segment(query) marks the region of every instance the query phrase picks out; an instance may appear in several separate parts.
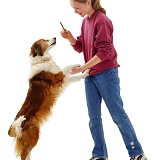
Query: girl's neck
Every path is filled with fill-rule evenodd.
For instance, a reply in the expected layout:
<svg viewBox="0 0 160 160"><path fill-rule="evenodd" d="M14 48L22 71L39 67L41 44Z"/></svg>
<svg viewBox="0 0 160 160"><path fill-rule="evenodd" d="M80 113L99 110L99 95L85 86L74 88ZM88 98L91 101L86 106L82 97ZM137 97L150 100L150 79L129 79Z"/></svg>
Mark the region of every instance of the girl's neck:
<svg viewBox="0 0 160 160"><path fill-rule="evenodd" d="M92 9L88 14L89 19L95 11L95 10Z"/></svg>

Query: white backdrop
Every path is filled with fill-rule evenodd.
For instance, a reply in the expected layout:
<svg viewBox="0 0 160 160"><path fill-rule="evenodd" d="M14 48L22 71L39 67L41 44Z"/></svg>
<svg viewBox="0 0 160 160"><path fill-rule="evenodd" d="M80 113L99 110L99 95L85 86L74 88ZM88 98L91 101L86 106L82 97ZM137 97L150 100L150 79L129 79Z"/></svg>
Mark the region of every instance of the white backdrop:
<svg viewBox="0 0 160 160"><path fill-rule="evenodd" d="M14 153L14 147L12 139L7 134L8 129L25 99L28 88L29 66L29 54L32 43L40 38L47 38L57 37L57 44L50 52L53 56L56 62L62 67L71 64L78 63L83 64L83 58L82 54L77 54L71 47L67 41L60 36L61 27L59 23L61 21L66 29L70 30L75 37L79 36L82 18L78 15L76 15L70 5L68 0L60 0L56 1L50 0L30 0L26 1L16 0L7 0L0 3L0 44L1 60L0 67L1 71L0 88L1 97L0 126L0 160L12 160L16 159ZM160 83L159 73L160 35L160 26L159 19L160 11L158 5L158 0L136 0L132 1L124 0L101 0L102 6L107 9L107 15L112 20L114 27L114 42L118 55L118 61L120 64L119 73L121 81L121 93L124 103L124 107L130 118L136 131L138 137L149 160L157 160L159 156L160 133L159 128L160 117L158 108L160 107L159 97ZM83 80L70 86L59 99L53 111L53 115L49 120L42 128L40 139L37 145L32 152L32 160L43 160L45 159L52 160L56 159L85 160L90 158L93 144L88 126L88 120L87 109L85 99L84 84ZM107 109L103 102L102 109L104 129L110 160L128 160L129 158L120 134L116 126L112 121Z"/></svg>

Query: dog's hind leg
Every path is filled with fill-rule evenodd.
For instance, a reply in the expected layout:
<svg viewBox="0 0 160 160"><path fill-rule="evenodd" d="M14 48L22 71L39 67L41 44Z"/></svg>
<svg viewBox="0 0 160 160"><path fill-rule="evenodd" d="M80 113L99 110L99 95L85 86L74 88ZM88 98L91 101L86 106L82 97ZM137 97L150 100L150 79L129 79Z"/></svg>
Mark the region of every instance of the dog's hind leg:
<svg viewBox="0 0 160 160"><path fill-rule="evenodd" d="M31 160L30 157L30 153L26 152L23 152L21 156L21 160Z"/></svg>
<svg viewBox="0 0 160 160"><path fill-rule="evenodd" d="M28 155L29 157L29 152L27 148L26 143L21 140L23 139L17 138L16 141L16 145L15 149L16 155L18 158L20 155L21 159L22 160L27 160ZM28 160L30 160L29 158Z"/></svg>
<svg viewBox="0 0 160 160"><path fill-rule="evenodd" d="M32 153L29 153L26 159L27 160L32 160L30 158L30 154Z"/></svg>
<svg viewBox="0 0 160 160"><path fill-rule="evenodd" d="M39 127L33 124L32 125L27 127L27 129L24 129L22 132L22 136L19 138L17 138L16 143L16 148L15 148L17 153L18 154L16 155L21 157L21 160L30 160L30 155L31 151L36 145L39 139Z"/></svg>
<svg viewBox="0 0 160 160"><path fill-rule="evenodd" d="M28 141L27 144L25 144L21 154L21 160L30 160L31 151L36 145L38 141L38 138L37 140L35 139L34 138L34 142ZM28 143L32 142L31 143L31 144Z"/></svg>
<svg viewBox="0 0 160 160"><path fill-rule="evenodd" d="M21 156L21 160L31 160L30 157L30 151L29 153L27 152L24 153L23 151L23 154Z"/></svg>

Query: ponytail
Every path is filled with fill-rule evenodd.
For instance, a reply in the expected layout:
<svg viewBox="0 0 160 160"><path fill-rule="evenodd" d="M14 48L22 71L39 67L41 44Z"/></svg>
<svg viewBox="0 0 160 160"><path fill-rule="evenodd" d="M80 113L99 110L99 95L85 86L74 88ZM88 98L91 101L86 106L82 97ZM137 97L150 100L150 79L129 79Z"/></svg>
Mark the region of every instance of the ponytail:
<svg viewBox="0 0 160 160"><path fill-rule="evenodd" d="M106 14L106 10L103 8L102 7L100 3L100 0L91 0L91 3L94 10L98 10L103 13Z"/></svg>

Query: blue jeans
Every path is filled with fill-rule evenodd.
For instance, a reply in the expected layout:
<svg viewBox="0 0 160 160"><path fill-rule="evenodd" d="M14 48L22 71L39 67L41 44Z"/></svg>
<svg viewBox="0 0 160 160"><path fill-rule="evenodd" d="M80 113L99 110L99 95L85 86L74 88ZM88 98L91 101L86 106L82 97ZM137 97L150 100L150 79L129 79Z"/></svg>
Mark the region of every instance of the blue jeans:
<svg viewBox="0 0 160 160"><path fill-rule="evenodd" d="M113 68L102 71L101 73L89 76L85 78L85 86L86 98L88 109L89 121L89 125L93 140L94 140L94 147L92 152L92 156L95 157L101 158L108 157L108 154L104 136L102 121L101 116L101 105L102 99L103 99L115 124L117 125L124 141L126 147L128 151L129 156L131 157L142 154L143 152L141 145L138 140L134 129L123 107L123 102L120 95L120 81L118 75L118 68Z"/></svg>

